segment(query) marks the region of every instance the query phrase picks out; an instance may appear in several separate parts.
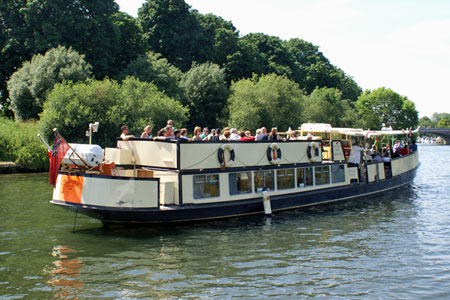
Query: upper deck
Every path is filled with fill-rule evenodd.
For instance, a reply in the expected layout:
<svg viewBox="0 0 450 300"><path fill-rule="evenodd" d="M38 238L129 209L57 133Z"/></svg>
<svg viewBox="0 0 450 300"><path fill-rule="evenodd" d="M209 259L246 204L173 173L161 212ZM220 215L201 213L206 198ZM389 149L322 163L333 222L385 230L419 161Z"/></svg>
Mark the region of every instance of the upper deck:
<svg viewBox="0 0 450 300"><path fill-rule="evenodd" d="M321 162L322 141L312 141L298 140L282 142L258 141L206 142L164 141L135 138L126 141L118 140L117 148L105 148L105 159L115 161L117 165L128 165L184 171L194 170L215 169L230 167L236 168L245 167L259 167L279 165L305 164L315 162ZM339 141L333 141L333 161L346 161ZM221 163L220 155L225 156Z"/></svg>

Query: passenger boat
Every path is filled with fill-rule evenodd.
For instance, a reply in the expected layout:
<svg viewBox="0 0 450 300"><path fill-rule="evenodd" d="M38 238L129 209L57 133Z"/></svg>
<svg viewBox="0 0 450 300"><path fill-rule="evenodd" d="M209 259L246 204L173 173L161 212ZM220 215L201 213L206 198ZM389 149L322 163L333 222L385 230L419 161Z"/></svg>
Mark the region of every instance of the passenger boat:
<svg viewBox="0 0 450 300"><path fill-rule="evenodd" d="M365 131L361 129L334 128L327 124L302 124L299 139L286 141L215 142L188 142L177 140L155 140L135 138L126 141L118 139L116 148L104 148L104 158L89 159L94 162L93 167L80 163L81 156L67 153L63 161L54 186L52 203L100 220L104 224L145 224L196 221L275 212L378 194L412 183L419 164L418 153L414 152L397 158L386 158L381 162L370 161L366 156L359 165L348 164L352 138L358 137L364 141L375 136L383 136L385 140L397 135L407 136L418 131ZM306 139L307 134L315 135L311 141Z"/></svg>

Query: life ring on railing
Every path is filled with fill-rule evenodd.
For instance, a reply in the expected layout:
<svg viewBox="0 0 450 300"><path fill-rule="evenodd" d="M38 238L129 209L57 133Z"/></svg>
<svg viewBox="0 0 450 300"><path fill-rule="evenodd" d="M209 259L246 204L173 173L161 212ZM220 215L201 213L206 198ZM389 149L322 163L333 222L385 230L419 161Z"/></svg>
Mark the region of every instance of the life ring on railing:
<svg viewBox="0 0 450 300"><path fill-rule="evenodd" d="M235 157L235 153L233 148L228 144L222 144L218 151L218 159L221 166L225 167L229 167L234 163ZM228 161L225 161L225 151L229 151L230 153L230 157Z"/></svg>
<svg viewBox="0 0 450 300"><path fill-rule="evenodd" d="M280 163L282 155L281 150L278 144L274 143L272 143L267 149L267 155L268 161L272 164L277 165Z"/></svg>
<svg viewBox="0 0 450 300"><path fill-rule="evenodd" d="M312 162L320 162L321 160L321 158L319 154L319 147L317 143L313 142L312 142L308 145L307 149L307 153L308 159Z"/></svg>

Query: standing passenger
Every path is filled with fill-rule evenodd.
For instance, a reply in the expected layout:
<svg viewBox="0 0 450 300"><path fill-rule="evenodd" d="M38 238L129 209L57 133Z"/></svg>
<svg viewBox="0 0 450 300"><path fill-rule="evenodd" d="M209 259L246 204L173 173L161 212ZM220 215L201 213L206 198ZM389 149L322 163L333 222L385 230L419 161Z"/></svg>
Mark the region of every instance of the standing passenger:
<svg viewBox="0 0 450 300"><path fill-rule="evenodd" d="M361 163L361 153L364 149L364 148L359 146L355 140L351 149L351 150L348 162L349 162L350 167L352 164L353 166L358 165Z"/></svg>

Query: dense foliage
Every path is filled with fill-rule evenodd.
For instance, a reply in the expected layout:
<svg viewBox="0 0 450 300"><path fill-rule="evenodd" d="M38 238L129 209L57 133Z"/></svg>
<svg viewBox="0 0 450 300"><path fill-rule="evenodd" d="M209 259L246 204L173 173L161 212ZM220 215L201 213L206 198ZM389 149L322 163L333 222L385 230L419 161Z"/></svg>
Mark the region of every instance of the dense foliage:
<svg viewBox="0 0 450 300"><path fill-rule="evenodd" d="M10 161L14 162L25 169L32 170L48 170L48 154L47 149L39 139L37 135L39 131L38 125L35 121L31 122L15 122L4 117L0 117L0 161Z"/></svg>
<svg viewBox="0 0 450 300"><path fill-rule="evenodd" d="M191 128L198 125L203 126L217 127L218 120L221 116L227 100L228 94L228 89L225 82L225 76L223 70L217 65L209 63L198 65L194 64L190 70L184 74L181 82L181 86L184 90L184 94L183 103L189 107L189 119L188 126Z"/></svg>
<svg viewBox="0 0 450 300"><path fill-rule="evenodd" d="M361 95L356 103L356 107L358 111L359 121L360 126L364 128L369 128L377 130L380 129L380 125L384 124L386 127L390 127L398 129L414 127L418 122L418 113L413 102L409 101L406 97L400 95L390 89L383 88L374 89L373 91L367 90Z"/></svg>
<svg viewBox="0 0 450 300"><path fill-rule="evenodd" d="M450 128L450 113L434 113L431 118L425 116L419 119L419 124L421 127L436 128Z"/></svg>
<svg viewBox="0 0 450 300"><path fill-rule="evenodd" d="M303 113L305 121L312 123L329 123L336 127L352 127L354 124L356 111L350 101L342 99L342 92L335 88L317 88L307 97L305 97L305 101Z"/></svg>
<svg viewBox="0 0 450 300"><path fill-rule="evenodd" d="M285 40L262 33L253 33L242 36L231 22L212 14L204 15L193 9L183 0L146 0L139 10L137 19L122 12L113 0L16 0L0 2L0 94L3 116L9 116L13 108L16 120L39 117L38 113L42 110L40 126L48 136L52 127L59 127L71 141L86 141L85 132L90 122L101 121L100 132L93 138L103 146L112 145L121 125L127 123L133 133L138 134L148 122L157 129L164 125L167 119L174 119L178 127L182 125L191 129L196 125L213 127L229 125L252 130L262 126L277 126L282 130L296 127L302 122L325 122L337 126L355 126L377 129L384 124L399 128L415 126L418 120L414 103L385 87L364 93L352 77L336 66L320 51L318 46L299 38ZM450 119L444 116L429 121L435 126L448 126ZM97 80L82 81L91 76ZM55 51L62 53L49 55Z"/></svg>
<svg viewBox="0 0 450 300"><path fill-rule="evenodd" d="M303 92L296 83L283 76L271 74L261 76L261 78L245 79L238 81L231 86L232 93L228 101L230 117L230 126L245 130L252 130L253 132L258 128L264 126L270 129L270 127L277 127L281 130L287 130L289 127L296 128L303 122L302 113L304 98Z"/></svg>
<svg viewBox="0 0 450 300"><path fill-rule="evenodd" d="M86 59L93 67L93 72L96 78L102 78L106 76L114 77L120 70L139 54L143 54L145 50L139 46L142 40L140 30L135 20L122 14L118 14L118 5L112 0L18 0L0 2L0 92L2 96L2 104L6 104L7 95L6 88L6 83L11 75L21 66L24 61L30 60L33 55L45 52L60 45L72 48L81 54L86 55Z"/></svg>
<svg viewBox="0 0 450 300"><path fill-rule="evenodd" d="M56 83L64 81L83 81L91 75L91 67L84 59L84 55L80 55L74 50L60 46L46 52L45 55L35 55L30 62L24 62L21 68L13 74L7 84L11 103L11 108L14 112L16 120L26 120L32 118L37 118L41 111L48 91L50 91Z"/></svg>
<svg viewBox="0 0 450 300"><path fill-rule="evenodd" d="M122 79L128 76L133 76L141 81L152 82L156 85L158 89L170 97L181 101L181 99L183 92L180 86L180 81L183 73L177 68L168 62L168 60L157 53L149 52L145 55L140 56L135 60L131 61L122 73L121 78Z"/></svg>
<svg viewBox="0 0 450 300"><path fill-rule="evenodd" d="M89 123L100 121L99 131L93 137L93 143L99 144L103 146L114 146L116 138L120 135L120 127L125 124L130 128L130 133L140 136L144 128L148 124L158 129L166 125L167 119L172 119L175 125L179 126L187 120L187 110L179 102L168 97L159 91L154 84L140 81L133 78L127 78L120 84L113 80L105 79L103 81L89 80L83 83L75 83L67 82L56 85L49 95L44 107L40 122L41 129L45 136L50 139L52 128L57 127L65 138L72 142L87 143L85 132L89 127Z"/></svg>

